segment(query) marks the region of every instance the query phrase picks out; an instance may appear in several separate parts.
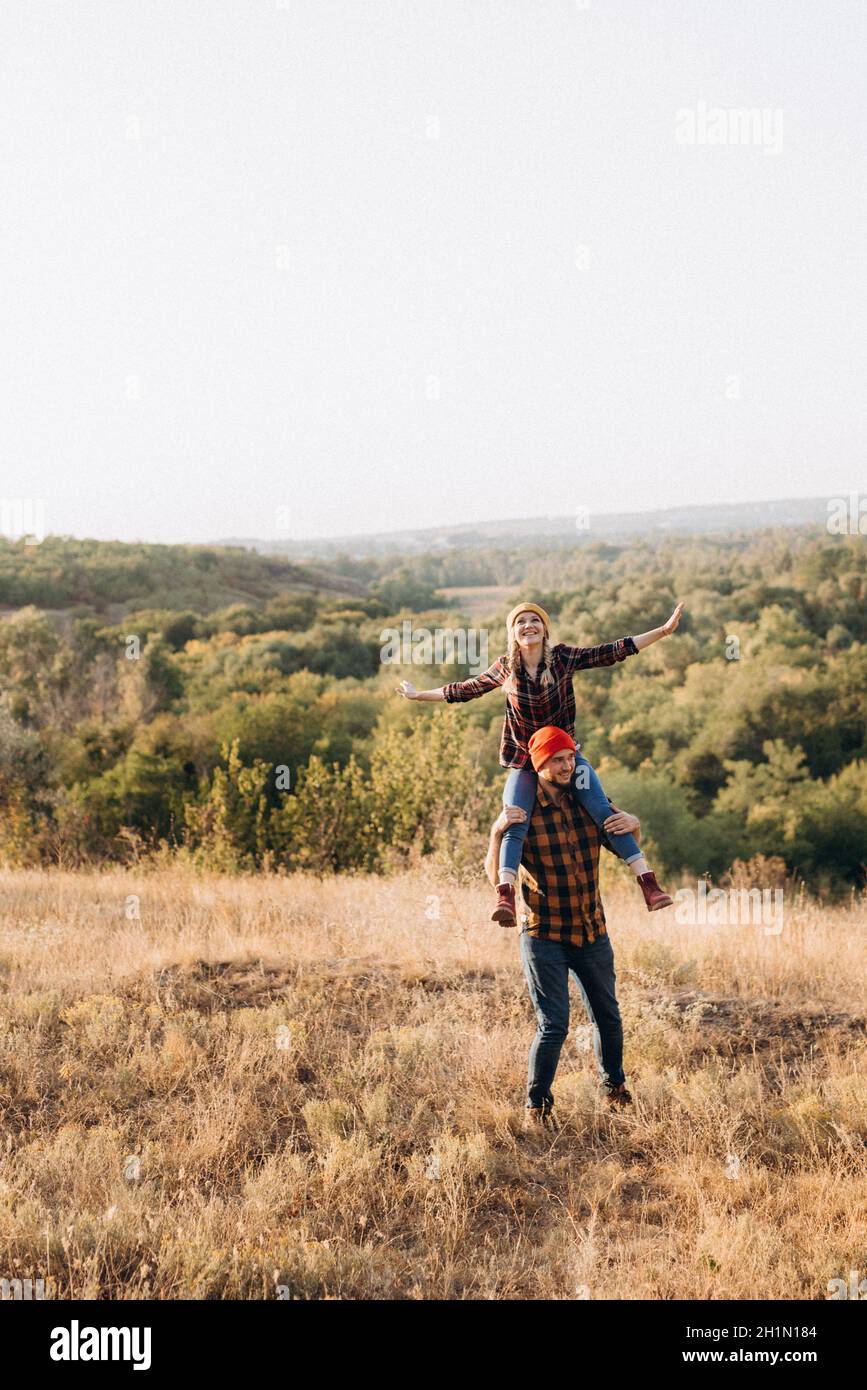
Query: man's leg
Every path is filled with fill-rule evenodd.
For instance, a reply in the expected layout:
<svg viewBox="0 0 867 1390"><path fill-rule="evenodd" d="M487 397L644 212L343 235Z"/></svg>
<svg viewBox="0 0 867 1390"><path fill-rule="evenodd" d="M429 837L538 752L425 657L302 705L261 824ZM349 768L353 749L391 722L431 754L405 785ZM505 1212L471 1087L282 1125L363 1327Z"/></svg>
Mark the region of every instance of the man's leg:
<svg viewBox="0 0 867 1390"><path fill-rule="evenodd" d="M606 1077L605 1068L603 1062L601 1040L598 1026L587 993L581 980L574 969L570 967L570 973L583 1003L591 1028L593 1049L600 1080L604 1081Z"/></svg>
<svg viewBox="0 0 867 1390"><path fill-rule="evenodd" d="M568 1034L569 1015L568 964L563 943L533 936L524 930L520 936L520 950L525 977L537 1019L537 1031L530 1050L528 1066L527 1107L550 1110L554 1103L550 1088L556 1071L562 1046Z"/></svg>
<svg viewBox="0 0 867 1390"><path fill-rule="evenodd" d="M622 1065L623 1055L623 1033L621 1016L615 993L614 955L608 933L597 936L594 942L586 942L582 947L568 946L569 965L580 987L591 1021L598 1032L602 1078L611 1086L621 1085L625 1079Z"/></svg>

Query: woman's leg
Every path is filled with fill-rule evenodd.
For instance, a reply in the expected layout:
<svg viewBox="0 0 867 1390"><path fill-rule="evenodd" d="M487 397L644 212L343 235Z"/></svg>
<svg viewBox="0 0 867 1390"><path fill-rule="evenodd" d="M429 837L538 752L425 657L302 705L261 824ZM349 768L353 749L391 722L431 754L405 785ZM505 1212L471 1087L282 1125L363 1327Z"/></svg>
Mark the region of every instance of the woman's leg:
<svg viewBox="0 0 867 1390"><path fill-rule="evenodd" d="M607 818L612 814L610 804L597 774L588 760L579 753L576 755L573 785L578 801L589 814L600 829ZM608 840L615 853L628 864L644 859L637 842L632 834L608 835Z"/></svg>
<svg viewBox="0 0 867 1390"><path fill-rule="evenodd" d="M504 789L503 804L520 806L526 813L526 819L509 826L502 836L499 859L499 882L515 884L536 796L537 778L532 766L528 765L523 768L514 768L510 770Z"/></svg>
<svg viewBox="0 0 867 1390"><path fill-rule="evenodd" d="M609 835L606 831L608 843L618 856L625 861L635 876L644 897L648 910L653 911L672 905L672 898L662 890L632 834ZM577 800L590 815L600 830L611 813L610 804L597 774L588 761L581 755L577 753L573 784Z"/></svg>

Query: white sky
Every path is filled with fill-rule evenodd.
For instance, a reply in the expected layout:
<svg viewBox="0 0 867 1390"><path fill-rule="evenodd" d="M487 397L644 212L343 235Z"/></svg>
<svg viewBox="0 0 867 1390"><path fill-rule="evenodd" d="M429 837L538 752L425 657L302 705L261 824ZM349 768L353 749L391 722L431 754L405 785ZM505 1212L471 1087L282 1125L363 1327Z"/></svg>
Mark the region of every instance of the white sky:
<svg viewBox="0 0 867 1390"><path fill-rule="evenodd" d="M0 498L43 499L47 531L107 538L204 541L227 536L302 537L515 517L841 493L867 486L864 458L867 7L859 0L588 0L284 0L4 0L0 8L0 126L3 318ZM781 111L783 148L678 143L675 112L701 104Z"/></svg>

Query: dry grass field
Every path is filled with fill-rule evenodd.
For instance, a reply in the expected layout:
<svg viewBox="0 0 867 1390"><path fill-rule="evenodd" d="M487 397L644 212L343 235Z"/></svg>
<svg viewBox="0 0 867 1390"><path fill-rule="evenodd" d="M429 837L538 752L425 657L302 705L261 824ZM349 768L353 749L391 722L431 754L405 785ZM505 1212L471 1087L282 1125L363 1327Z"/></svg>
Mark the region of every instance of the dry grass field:
<svg viewBox="0 0 867 1390"><path fill-rule="evenodd" d="M780 936L756 926L682 927L670 911L649 917L629 884L605 891L635 1109L611 1115L600 1097L579 1000L554 1089L562 1127L555 1135L526 1135L521 1128L527 1049L535 1028L513 933L488 923L488 890L453 888L418 872L386 880L198 877L181 868L138 873L5 872L0 877L0 1278L44 1278L46 1297L123 1298L825 1299L829 1278L867 1275L867 909L863 903L832 911L795 901Z"/></svg>

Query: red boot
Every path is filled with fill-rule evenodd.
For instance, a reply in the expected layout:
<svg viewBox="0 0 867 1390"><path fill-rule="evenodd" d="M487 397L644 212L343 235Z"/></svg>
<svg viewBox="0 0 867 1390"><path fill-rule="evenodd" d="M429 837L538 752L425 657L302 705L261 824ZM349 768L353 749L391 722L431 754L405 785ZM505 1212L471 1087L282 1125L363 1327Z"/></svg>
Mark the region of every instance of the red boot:
<svg viewBox="0 0 867 1390"><path fill-rule="evenodd" d="M491 919L506 927L512 927L516 925L515 899L515 888L513 884L507 883L502 883L497 886L497 904L493 913Z"/></svg>
<svg viewBox="0 0 867 1390"><path fill-rule="evenodd" d="M656 911L672 905L673 901L671 897L660 888L655 875L652 871L638 876L637 881L643 893L648 911Z"/></svg>

